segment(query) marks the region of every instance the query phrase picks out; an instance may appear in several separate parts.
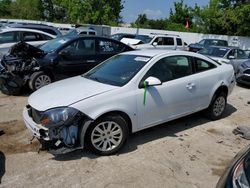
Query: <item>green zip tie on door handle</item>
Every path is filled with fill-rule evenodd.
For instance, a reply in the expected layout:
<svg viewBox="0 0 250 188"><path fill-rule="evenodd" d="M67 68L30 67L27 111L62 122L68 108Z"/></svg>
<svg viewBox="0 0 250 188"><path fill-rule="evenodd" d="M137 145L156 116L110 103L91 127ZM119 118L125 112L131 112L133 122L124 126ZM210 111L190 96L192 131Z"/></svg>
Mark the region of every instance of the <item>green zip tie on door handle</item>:
<svg viewBox="0 0 250 188"><path fill-rule="evenodd" d="M145 80L143 84L144 84L144 97L143 101L144 107L146 105L146 101L147 87L147 82Z"/></svg>

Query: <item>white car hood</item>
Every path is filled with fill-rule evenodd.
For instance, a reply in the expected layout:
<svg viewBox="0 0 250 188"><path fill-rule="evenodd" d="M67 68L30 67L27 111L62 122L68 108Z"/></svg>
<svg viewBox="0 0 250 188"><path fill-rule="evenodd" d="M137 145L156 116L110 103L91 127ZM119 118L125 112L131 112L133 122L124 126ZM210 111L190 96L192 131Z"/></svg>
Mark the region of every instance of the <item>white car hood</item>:
<svg viewBox="0 0 250 188"><path fill-rule="evenodd" d="M115 86L114 86L97 82L92 80L87 79L80 76L79 76L67 79L57 82L51 84L40 89L32 94L28 99L28 103L34 108L39 111L44 111L53 108L59 107L68 106L79 101L104 93L117 88L119 87Z"/></svg>
<svg viewBox="0 0 250 188"><path fill-rule="evenodd" d="M122 37L121 42L127 45L136 45L140 43L142 41L138 39L124 38L123 38Z"/></svg>

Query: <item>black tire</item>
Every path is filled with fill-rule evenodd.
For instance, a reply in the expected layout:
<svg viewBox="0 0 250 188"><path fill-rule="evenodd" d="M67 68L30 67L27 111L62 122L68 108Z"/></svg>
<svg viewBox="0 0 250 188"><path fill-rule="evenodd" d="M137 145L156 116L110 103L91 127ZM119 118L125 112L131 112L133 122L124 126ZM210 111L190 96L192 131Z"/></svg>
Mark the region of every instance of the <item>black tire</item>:
<svg viewBox="0 0 250 188"><path fill-rule="evenodd" d="M210 105L209 106L206 112L208 117L212 120L217 120L221 118L225 110L227 103L227 95L223 92L219 92L221 93L218 93L214 95Z"/></svg>
<svg viewBox="0 0 250 188"><path fill-rule="evenodd" d="M33 91L35 91L40 88L51 83L52 83L52 80L51 76L47 74L42 71L38 71L40 72L36 72L31 75L29 82L29 88ZM40 86L39 84L40 81Z"/></svg>
<svg viewBox="0 0 250 188"><path fill-rule="evenodd" d="M94 153L100 155L111 155L117 153L124 145L127 139L128 135L128 126L126 121L121 116L117 115L108 115L98 120L91 125L90 126L86 133L86 140L88 148ZM112 123L113 131L113 133L109 132L108 132L108 128L109 124L107 123ZM107 132L100 133L98 127L99 129L107 131ZM118 144L115 147L114 141L117 141ZM94 141L99 140L97 139L102 139L99 141L94 143ZM113 136L112 136L114 132L118 133ZM116 132L119 132L120 130L121 134ZM121 138L118 138L120 134ZM106 143L106 148L105 145L105 141Z"/></svg>

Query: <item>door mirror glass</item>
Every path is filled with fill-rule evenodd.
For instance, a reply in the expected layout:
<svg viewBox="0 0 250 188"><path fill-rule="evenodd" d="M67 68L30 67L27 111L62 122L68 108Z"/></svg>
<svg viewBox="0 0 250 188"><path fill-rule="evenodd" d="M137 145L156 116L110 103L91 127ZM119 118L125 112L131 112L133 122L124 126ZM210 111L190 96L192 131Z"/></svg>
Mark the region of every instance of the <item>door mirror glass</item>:
<svg viewBox="0 0 250 188"><path fill-rule="evenodd" d="M157 46L159 44L157 42L153 42L153 46Z"/></svg>
<svg viewBox="0 0 250 188"><path fill-rule="evenodd" d="M146 82L146 87L151 86L155 86L163 84L162 83L158 78L150 76L151 77L148 77L145 81L141 81L139 85L139 88L145 88L145 84Z"/></svg>
<svg viewBox="0 0 250 188"><path fill-rule="evenodd" d="M230 59L235 59L235 57L231 55L227 58Z"/></svg>

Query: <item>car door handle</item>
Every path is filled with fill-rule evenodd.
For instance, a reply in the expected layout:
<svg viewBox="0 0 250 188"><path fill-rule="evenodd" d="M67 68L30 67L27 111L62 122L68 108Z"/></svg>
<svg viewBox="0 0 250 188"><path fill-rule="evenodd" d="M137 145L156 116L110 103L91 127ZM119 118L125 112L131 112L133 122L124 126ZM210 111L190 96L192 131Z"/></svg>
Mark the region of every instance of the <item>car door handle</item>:
<svg viewBox="0 0 250 188"><path fill-rule="evenodd" d="M195 84L193 83L188 83L186 86L186 88L190 90L194 87L195 87Z"/></svg>

